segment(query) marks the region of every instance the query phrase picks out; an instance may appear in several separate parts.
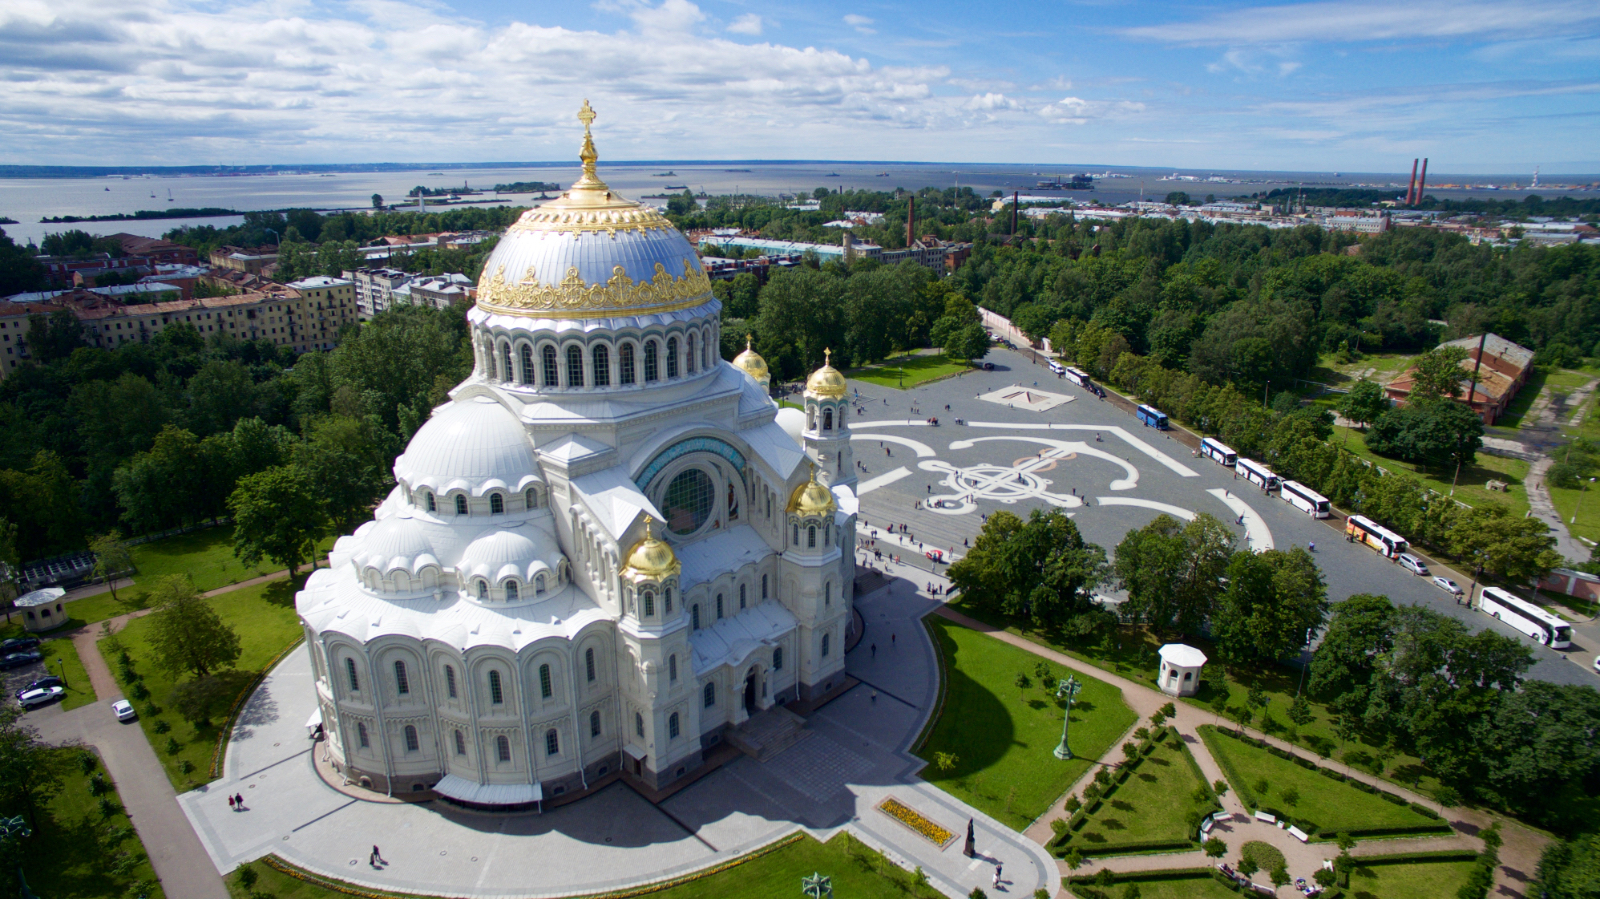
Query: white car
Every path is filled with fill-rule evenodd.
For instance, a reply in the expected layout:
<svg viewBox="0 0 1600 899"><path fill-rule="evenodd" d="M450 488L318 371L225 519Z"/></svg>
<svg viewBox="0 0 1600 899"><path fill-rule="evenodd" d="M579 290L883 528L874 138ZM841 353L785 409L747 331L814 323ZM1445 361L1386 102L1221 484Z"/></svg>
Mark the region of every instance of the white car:
<svg viewBox="0 0 1600 899"><path fill-rule="evenodd" d="M1464 592L1453 580L1440 576L1433 576L1432 583L1437 587L1456 596L1461 596Z"/></svg>
<svg viewBox="0 0 1600 899"><path fill-rule="evenodd" d="M134 720L136 716L134 708L130 702L124 699L115 701L111 705L112 710L117 720L126 722Z"/></svg>
<svg viewBox="0 0 1600 899"><path fill-rule="evenodd" d="M18 700L22 708L29 709L44 705L62 698L65 692L64 688L57 686L52 686L24 692Z"/></svg>

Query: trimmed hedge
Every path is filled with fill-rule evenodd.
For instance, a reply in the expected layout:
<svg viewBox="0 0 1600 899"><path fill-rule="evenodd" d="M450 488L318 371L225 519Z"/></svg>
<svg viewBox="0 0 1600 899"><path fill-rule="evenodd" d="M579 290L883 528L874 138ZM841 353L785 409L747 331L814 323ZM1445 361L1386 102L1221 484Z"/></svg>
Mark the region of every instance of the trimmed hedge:
<svg viewBox="0 0 1600 899"><path fill-rule="evenodd" d="M1147 882L1190 879L1200 877L1209 877L1214 868L1201 867L1125 873L1116 875L1116 883ZM1063 878L1063 882L1068 885L1094 885L1095 875L1071 875Z"/></svg>
<svg viewBox="0 0 1600 899"><path fill-rule="evenodd" d="M1438 820L1442 820L1441 814L1433 809L1418 803L1410 803L1408 806L1411 810L1426 817Z"/></svg>
<svg viewBox="0 0 1600 899"><path fill-rule="evenodd" d="M1475 861L1480 858L1480 854L1469 850L1435 850L1393 854L1389 855L1354 857L1359 866L1371 866L1425 862L1442 862Z"/></svg>
<svg viewBox="0 0 1600 899"><path fill-rule="evenodd" d="M1448 824L1442 822L1432 825L1421 825L1406 827L1347 828L1338 832L1348 834L1354 838L1416 836L1454 833L1453 829ZM1320 840L1333 840L1338 834L1330 832L1313 835Z"/></svg>
<svg viewBox="0 0 1600 899"><path fill-rule="evenodd" d="M1378 790L1377 793L1380 797L1394 804L1404 806L1409 804L1405 798L1385 790Z"/></svg>

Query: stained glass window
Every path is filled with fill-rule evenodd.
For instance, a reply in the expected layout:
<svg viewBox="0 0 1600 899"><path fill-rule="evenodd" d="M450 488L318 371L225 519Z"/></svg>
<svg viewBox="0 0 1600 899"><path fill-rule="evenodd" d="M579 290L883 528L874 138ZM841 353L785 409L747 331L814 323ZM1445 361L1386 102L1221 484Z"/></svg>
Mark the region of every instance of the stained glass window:
<svg viewBox="0 0 1600 899"><path fill-rule="evenodd" d="M663 511L668 529L678 534L689 534L698 530L711 514L716 500L713 480L703 469L689 468L674 477L667 489L663 504Z"/></svg>

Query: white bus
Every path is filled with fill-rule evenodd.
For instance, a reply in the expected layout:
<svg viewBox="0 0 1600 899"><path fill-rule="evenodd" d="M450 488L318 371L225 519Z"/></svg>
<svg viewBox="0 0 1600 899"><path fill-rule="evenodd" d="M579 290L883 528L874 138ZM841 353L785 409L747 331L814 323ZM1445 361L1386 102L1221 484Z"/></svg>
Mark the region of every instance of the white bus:
<svg viewBox="0 0 1600 899"><path fill-rule="evenodd" d="M1571 627L1567 622L1524 600L1502 589L1494 587L1485 587L1480 591L1478 604L1481 611L1507 623L1541 643L1554 649L1565 650L1571 647Z"/></svg>
<svg viewBox="0 0 1600 899"><path fill-rule="evenodd" d="M1348 538L1372 548L1388 558L1395 558L1407 552L1409 545L1407 540L1399 535L1379 525L1370 519L1360 515L1351 515L1346 522L1346 533Z"/></svg>
<svg viewBox="0 0 1600 899"><path fill-rule="evenodd" d="M1260 487L1269 492L1278 489L1281 484L1281 479L1266 467L1249 459L1241 457L1237 461L1235 468L1237 473L1246 480Z"/></svg>
<svg viewBox="0 0 1600 899"><path fill-rule="evenodd" d="M1089 374L1073 367L1066 367L1065 372L1066 378L1072 381L1082 388L1089 388L1091 385L1091 378Z"/></svg>
<svg viewBox="0 0 1600 899"><path fill-rule="evenodd" d="M1051 371L1059 376L1063 375L1065 371L1064 366L1058 361L1052 359L1047 361L1048 366Z"/></svg>
<svg viewBox="0 0 1600 899"><path fill-rule="evenodd" d="M1204 438L1200 444L1200 454L1224 466L1234 466L1238 460L1237 453L1213 438Z"/></svg>
<svg viewBox="0 0 1600 899"><path fill-rule="evenodd" d="M1305 512L1313 518L1324 519L1330 517L1330 502L1324 497L1299 482L1290 480L1281 482L1280 489L1280 498Z"/></svg>

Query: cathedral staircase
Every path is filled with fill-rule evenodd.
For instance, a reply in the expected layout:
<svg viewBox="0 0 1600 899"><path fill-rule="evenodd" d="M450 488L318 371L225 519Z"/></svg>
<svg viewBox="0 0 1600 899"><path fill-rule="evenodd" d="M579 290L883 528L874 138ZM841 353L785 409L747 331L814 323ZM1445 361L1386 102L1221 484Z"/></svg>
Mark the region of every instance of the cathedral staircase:
<svg viewBox="0 0 1600 899"><path fill-rule="evenodd" d="M727 741L741 751L761 762L771 759L810 734L805 728L805 720L782 706L775 705L768 709L757 713L728 734Z"/></svg>

